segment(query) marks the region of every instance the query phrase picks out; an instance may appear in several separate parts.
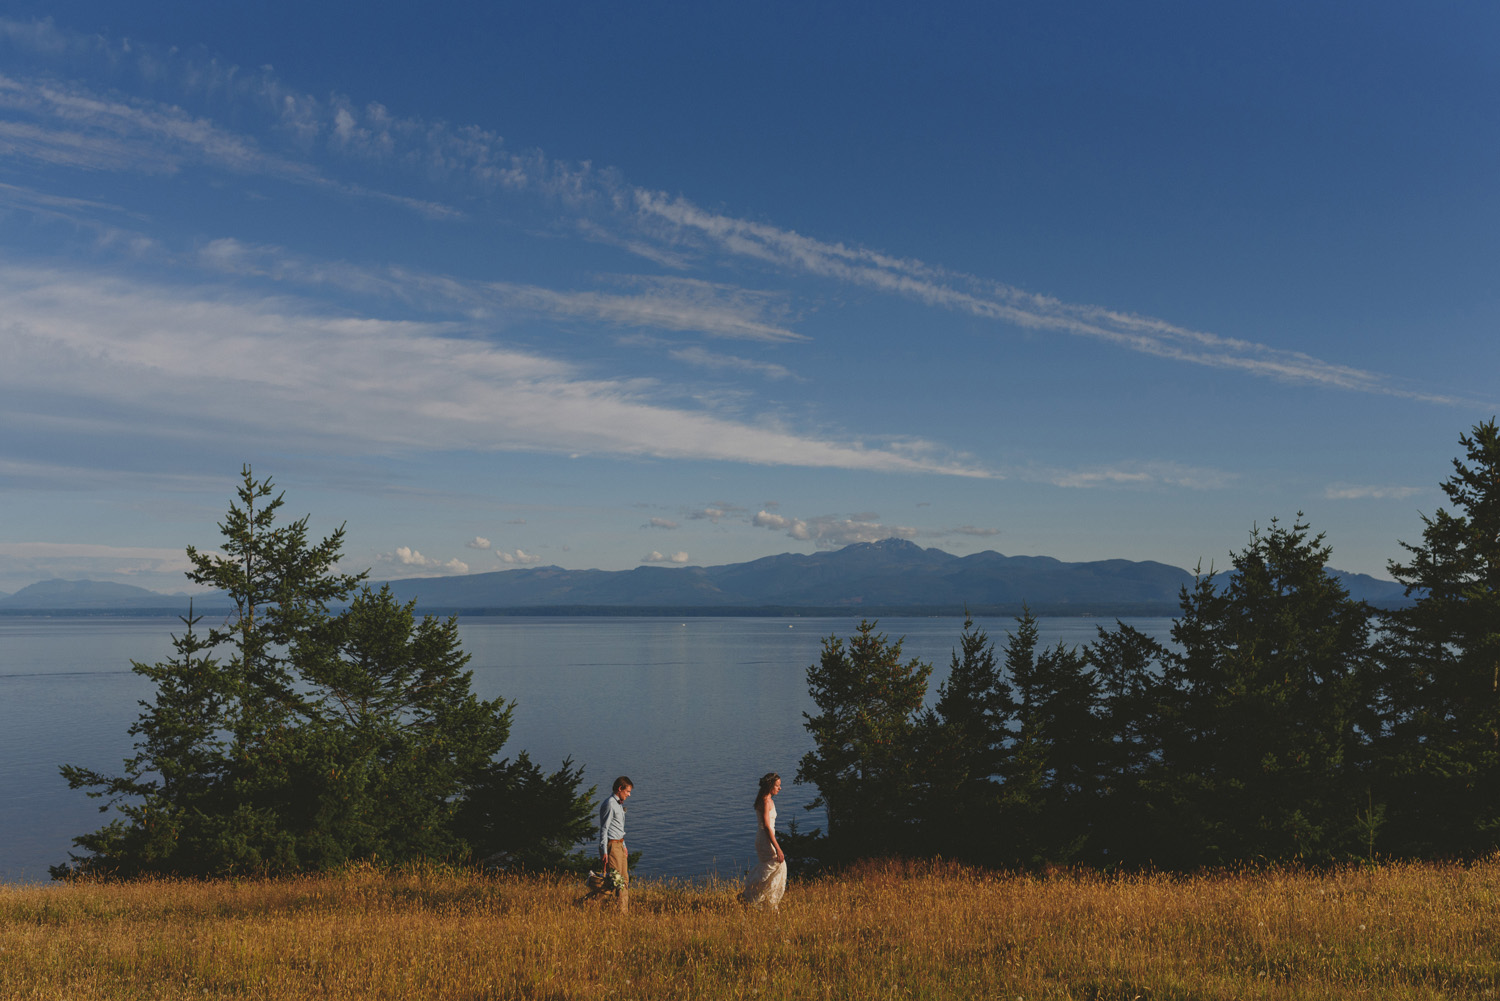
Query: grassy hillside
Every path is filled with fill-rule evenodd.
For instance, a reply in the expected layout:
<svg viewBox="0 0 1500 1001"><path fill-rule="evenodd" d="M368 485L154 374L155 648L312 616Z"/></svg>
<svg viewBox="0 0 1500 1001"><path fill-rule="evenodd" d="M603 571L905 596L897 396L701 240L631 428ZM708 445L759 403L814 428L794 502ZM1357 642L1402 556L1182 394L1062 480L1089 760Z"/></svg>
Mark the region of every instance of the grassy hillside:
<svg viewBox="0 0 1500 1001"><path fill-rule="evenodd" d="M1470 866L1396 865L1323 874L1281 871L1177 877L996 877L958 869L877 865L845 878L793 883L779 913L746 912L734 900L735 887L637 883L630 914L574 906L575 884L545 879L481 877L435 869L388 874L362 868L334 876L273 881L170 882L22 887L0 889L0 996L7 998L395 998L450 999L527 998L1086 998L1155 999L1500 997L1500 860Z"/></svg>

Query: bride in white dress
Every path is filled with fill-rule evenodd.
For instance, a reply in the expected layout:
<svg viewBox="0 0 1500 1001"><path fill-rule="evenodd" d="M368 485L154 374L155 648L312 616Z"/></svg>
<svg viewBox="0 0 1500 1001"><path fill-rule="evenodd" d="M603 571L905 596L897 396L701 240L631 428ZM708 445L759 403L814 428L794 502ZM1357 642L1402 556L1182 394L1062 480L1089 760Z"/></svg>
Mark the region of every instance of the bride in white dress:
<svg viewBox="0 0 1500 1001"><path fill-rule="evenodd" d="M758 864L748 875L744 889L739 896L741 903L767 906L773 910L777 909L785 890L787 868L784 855L777 841L775 831L776 811L774 797L781 789L780 776L773 772L762 777L754 806L758 819L755 845Z"/></svg>

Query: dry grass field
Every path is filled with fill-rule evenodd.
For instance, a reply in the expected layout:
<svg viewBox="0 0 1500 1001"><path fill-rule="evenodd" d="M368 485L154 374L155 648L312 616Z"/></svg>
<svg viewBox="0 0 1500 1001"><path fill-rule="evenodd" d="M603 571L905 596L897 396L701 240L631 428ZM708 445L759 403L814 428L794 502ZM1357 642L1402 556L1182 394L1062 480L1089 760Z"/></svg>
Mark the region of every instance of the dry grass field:
<svg viewBox="0 0 1500 1001"><path fill-rule="evenodd" d="M871 865L842 878L795 882L779 913L747 912L734 901L735 887L637 882L629 914L575 906L577 884L547 879L481 876L436 867L392 872L357 867L339 875L264 881L93 883L0 889L0 997L53 999L318 998L426 999L1003 998L1219 999L1500 997L1500 860L1468 866L1403 864L1320 873L1281 870L1191 876L998 876L942 866Z"/></svg>

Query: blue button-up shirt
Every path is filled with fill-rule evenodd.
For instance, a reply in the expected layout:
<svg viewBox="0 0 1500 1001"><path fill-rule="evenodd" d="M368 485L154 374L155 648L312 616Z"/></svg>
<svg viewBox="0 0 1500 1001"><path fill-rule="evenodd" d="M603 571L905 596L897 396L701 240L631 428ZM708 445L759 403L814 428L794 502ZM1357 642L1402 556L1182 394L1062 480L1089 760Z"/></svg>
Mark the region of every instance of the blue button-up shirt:
<svg viewBox="0 0 1500 1001"><path fill-rule="evenodd" d="M599 842L601 855L607 854L609 840L624 840L625 807L622 801L612 792L601 805L599 812Z"/></svg>

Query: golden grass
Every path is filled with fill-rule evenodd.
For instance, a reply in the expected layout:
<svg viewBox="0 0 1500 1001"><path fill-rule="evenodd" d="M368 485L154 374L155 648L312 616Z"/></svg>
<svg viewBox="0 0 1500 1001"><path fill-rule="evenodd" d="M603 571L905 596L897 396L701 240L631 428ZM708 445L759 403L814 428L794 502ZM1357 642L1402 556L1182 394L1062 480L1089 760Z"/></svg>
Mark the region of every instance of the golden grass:
<svg viewBox="0 0 1500 1001"><path fill-rule="evenodd" d="M338 875L262 881L96 883L0 889L0 998L86 999L240 997L262 999L346 998L417 999L1006 998L1215 999L1500 997L1500 860L1470 866L1401 864L1318 873L1285 870L1192 876L997 876L944 866L871 865L842 878L793 883L779 913L743 910L734 900L735 887L635 882L629 914L573 904L580 891L573 881L474 875L435 867L388 873L360 867Z"/></svg>

